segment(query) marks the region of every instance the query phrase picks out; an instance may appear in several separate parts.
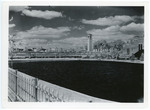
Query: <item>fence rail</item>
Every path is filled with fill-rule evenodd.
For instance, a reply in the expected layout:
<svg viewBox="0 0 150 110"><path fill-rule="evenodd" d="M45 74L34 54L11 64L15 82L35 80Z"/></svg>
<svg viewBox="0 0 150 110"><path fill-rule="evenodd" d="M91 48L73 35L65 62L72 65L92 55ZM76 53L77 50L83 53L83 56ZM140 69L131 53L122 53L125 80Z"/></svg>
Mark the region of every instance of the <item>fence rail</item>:
<svg viewBox="0 0 150 110"><path fill-rule="evenodd" d="M58 92L56 95L56 91L53 90L55 89L51 89L47 87L42 84L38 83L40 81L38 81L39 79L29 76L26 75L22 73L17 71L18 70L9 69L9 84L8 88L9 90L9 94L8 96L11 101L15 101L28 102L43 102L47 101L52 102L64 102L66 101L64 95L60 96L60 95Z"/></svg>
<svg viewBox="0 0 150 110"><path fill-rule="evenodd" d="M8 76L9 80L8 85L8 100L14 102L50 102L71 102L75 101L92 102L112 102L110 101L93 97L83 94L61 87L57 86L34 77L30 76L26 74L13 69L9 68L9 72Z"/></svg>

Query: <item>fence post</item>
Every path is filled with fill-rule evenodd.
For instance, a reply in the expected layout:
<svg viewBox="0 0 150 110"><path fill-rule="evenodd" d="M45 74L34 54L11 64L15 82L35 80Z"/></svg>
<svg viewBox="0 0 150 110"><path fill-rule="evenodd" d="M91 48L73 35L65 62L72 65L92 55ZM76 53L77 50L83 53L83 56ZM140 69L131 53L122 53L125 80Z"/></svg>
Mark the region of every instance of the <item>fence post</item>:
<svg viewBox="0 0 150 110"><path fill-rule="evenodd" d="M17 101L17 95L18 97L17 89L17 84L18 86L17 82L18 84L17 79L17 69L15 72L15 93L16 97L15 95L15 101Z"/></svg>
<svg viewBox="0 0 150 110"><path fill-rule="evenodd" d="M35 78L35 101L38 102L38 78Z"/></svg>

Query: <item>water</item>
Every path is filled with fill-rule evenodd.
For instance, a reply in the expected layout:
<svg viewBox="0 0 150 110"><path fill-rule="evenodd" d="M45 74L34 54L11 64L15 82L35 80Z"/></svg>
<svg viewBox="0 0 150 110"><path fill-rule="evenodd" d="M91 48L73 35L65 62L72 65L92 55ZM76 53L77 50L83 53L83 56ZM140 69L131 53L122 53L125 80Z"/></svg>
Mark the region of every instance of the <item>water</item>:
<svg viewBox="0 0 150 110"><path fill-rule="evenodd" d="M136 64L119 62L99 61L40 61L36 62L18 61L14 61L13 64L13 68L30 75L42 79L51 83L77 91L89 95L96 97L114 101L123 102L139 102L139 99L143 98L144 78L144 69L143 71L144 65L142 64Z"/></svg>

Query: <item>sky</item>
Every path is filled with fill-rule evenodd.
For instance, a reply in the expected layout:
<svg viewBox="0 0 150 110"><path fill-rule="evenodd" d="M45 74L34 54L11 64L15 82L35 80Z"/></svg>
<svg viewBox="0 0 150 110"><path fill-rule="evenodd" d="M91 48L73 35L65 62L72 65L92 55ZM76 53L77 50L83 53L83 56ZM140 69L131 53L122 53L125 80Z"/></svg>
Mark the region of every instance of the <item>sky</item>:
<svg viewBox="0 0 150 110"><path fill-rule="evenodd" d="M42 47L47 49L50 48L66 48L64 49L84 47L87 45L87 35L92 33L93 41L101 40L105 40L109 42L120 39L125 41L136 36L142 36L144 33L144 7L122 7L114 6L116 7L98 6L9 6L9 35L14 37L9 37L15 40L16 47L25 48L25 47L32 48L40 48Z"/></svg>

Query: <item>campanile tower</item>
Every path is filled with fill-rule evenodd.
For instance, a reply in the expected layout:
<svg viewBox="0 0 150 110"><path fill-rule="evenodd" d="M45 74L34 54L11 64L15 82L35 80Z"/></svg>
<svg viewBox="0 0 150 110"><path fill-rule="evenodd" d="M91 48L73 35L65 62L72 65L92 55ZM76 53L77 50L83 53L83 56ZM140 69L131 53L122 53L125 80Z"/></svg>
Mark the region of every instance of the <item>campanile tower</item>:
<svg viewBox="0 0 150 110"><path fill-rule="evenodd" d="M92 34L88 34L88 52L92 52L93 48L92 43Z"/></svg>

